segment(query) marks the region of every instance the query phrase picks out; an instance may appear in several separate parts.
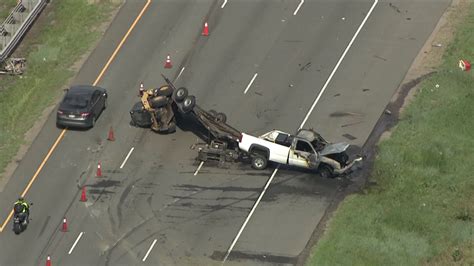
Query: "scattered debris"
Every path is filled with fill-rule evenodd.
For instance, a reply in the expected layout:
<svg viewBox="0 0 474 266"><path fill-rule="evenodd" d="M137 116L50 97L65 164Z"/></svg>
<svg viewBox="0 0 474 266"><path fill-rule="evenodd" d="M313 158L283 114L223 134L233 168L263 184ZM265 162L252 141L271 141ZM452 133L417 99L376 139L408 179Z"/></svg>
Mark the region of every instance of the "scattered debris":
<svg viewBox="0 0 474 266"><path fill-rule="evenodd" d="M1 62L0 69L0 74L16 75L20 75L23 74L24 70L26 67L26 59L24 58L10 58L2 63Z"/></svg>
<svg viewBox="0 0 474 266"><path fill-rule="evenodd" d="M301 70L299 71L308 70L310 68L312 63L310 62L307 63L299 69ZM301 66L301 64L297 64L300 66Z"/></svg>
<svg viewBox="0 0 474 266"><path fill-rule="evenodd" d="M392 113L390 110L386 109L384 113L388 115L391 115Z"/></svg>
<svg viewBox="0 0 474 266"><path fill-rule="evenodd" d="M387 61L387 59L377 55L374 55L375 58L380 59L384 61Z"/></svg>
<svg viewBox="0 0 474 266"><path fill-rule="evenodd" d="M400 9L391 3L389 3L389 6L396 11L396 12L401 13Z"/></svg>
<svg viewBox="0 0 474 266"><path fill-rule="evenodd" d="M437 44L432 44L432 47L442 47L442 44L440 43L435 43Z"/></svg>

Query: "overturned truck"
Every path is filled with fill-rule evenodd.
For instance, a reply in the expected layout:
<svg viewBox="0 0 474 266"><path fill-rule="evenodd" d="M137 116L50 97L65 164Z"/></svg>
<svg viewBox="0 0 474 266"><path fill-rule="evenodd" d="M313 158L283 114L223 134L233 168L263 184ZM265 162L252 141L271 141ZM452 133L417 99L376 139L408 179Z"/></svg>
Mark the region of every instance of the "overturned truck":
<svg viewBox="0 0 474 266"><path fill-rule="evenodd" d="M173 133L176 129L177 115L183 115L194 118L208 133L208 143L194 146L198 149L198 161L216 161L221 164L228 162L250 162L254 169L261 170L267 168L269 162L281 164L318 171L324 177L333 177L345 173L352 168L355 163L362 160L361 156L350 161L347 151L349 144L345 143L331 143L322 138L318 133L311 129L301 129L294 135L277 130L273 130L258 137L244 133L227 124L225 113L220 113L213 110L206 111L196 104L196 98L189 94L188 90L184 87L176 88L169 79L162 75L167 84L155 89L144 90L141 94L141 101L136 103L130 112L132 125L140 127L149 127L156 132Z"/></svg>

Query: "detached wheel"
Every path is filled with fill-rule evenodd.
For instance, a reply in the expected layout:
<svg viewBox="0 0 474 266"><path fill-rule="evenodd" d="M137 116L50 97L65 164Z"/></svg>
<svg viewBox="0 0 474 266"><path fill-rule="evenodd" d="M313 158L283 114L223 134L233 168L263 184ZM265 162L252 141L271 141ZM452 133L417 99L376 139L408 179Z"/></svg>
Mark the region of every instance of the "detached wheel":
<svg viewBox="0 0 474 266"><path fill-rule="evenodd" d="M194 107L196 103L196 100L194 96L187 96L184 100L182 104L182 109L184 113L187 113L191 111Z"/></svg>
<svg viewBox="0 0 474 266"><path fill-rule="evenodd" d="M253 154L251 158L252 160L251 159L252 168L256 169L257 170L263 170L267 167L268 161L266 157L260 154Z"/></svg>
<svg viewBox="0 0 474 266"><path fill-rule="evenodd" d="M173 94L173 90L170 86L166 85L164 85L160 87L157 94L159 96L163 96L168 97L172 95Z"/></svg>
<svg viewBox="0 0 474 266"><path fill-rule="evenodd" d="M217 122L220 122L225 123L227 118L225 114L223 113L218 113L215 118L216 123Z"/></svg>
<svg viewBox="0 0 474 266"><path fill-rule="evenodd" d="M329 165L323 164L319 166L319 173L322 178L334 178L335 176L333 172L333 170Z"/></svg>
<svg viewBox="0 0 474 266"><path fill-rule="evenodd" d="M175 101L178 102L182 102L188 95L188 91L185 87L181 87L174 91L173 96Z"/></svg>
<svg viewBox="0 0 474 266"><path fill-rule="evenodd" d="M210 112L209 113L215 118L217 116L218 112L212 109L208 111Z"/></svg>

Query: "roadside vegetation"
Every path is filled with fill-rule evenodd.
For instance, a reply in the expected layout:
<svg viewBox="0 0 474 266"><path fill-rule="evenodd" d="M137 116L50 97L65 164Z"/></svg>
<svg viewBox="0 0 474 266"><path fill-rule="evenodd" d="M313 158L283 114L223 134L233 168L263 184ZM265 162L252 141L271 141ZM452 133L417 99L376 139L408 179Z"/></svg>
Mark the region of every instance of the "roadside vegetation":
<svg viewBox="0 0 474 266"><path fill-rule="evenodd" d="M0 0L0 23L1 23L6 19L10 12L16 4L17 2L17 0Z"/></svg>
<svg viewBox="0 0 474 266"><path fill-rule="evenodd" d="M474 61L474 5L470 3L467 17L456 31L454 40L446 50L442 64L438 69L438 73L421 83L417 94L401 115L399 123L392 133L390 138L380 143L371 179L377 183L360 194L352 195L344 200L329 223L325 234L314 249L308 261L309 265L474 265L474 92L473 81L474 73L461 71L456 67L460 56Z"/></svg>
<svg viewBox="0 0 474 266"><path fill-rule="evenodd" d="M49 12L43 12L32 29L28 33L20 48L22 56L27 57L27 71L20 77L0 77L0 174L4 170L6 165L10 162L24 141L24 135L30 129L46 107L50 106L64 92L61 90L75 73L72 67L75 62L93 46L100 36L100 24L109 19L112 10L119 6L110 1L92 1L63 0L59 1L52 1L47 8ZM11 0L0 0L0 6Z"/></svg>

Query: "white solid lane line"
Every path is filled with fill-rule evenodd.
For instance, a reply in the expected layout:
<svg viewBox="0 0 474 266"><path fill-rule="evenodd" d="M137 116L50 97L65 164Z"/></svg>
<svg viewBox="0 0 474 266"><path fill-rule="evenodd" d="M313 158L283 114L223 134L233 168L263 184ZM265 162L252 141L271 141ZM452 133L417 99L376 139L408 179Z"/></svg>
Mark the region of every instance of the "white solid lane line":
<svg viewBox="0 0 474 266"><path fill-rule="evenodd" d="M142 262L145 262L150 253L157 241L157 239L154 239L154 240L151 245L147 252L142 260Z"/></svg>
<svg viewBox="0 0 474 266"><path fill-rule="evenodd" d="M68 253L70 255L73 251L75 247L81 238L84 233L85 232L80 232L80 233L76 239Z"/></svg>
<svg viewBox="0 0 474 266"><path fill-rule="evenodd" d="M196 176L203 165L204 161L201 161L201 162L194 174L194 176Z"/></svg>
<svg viewBox="0 0 474 266"><path fill-rule="evenodd" d="M298 12L301 6L303 5L304 1L305 0L301 0L299 4L295 10L293 14L294 15L296 15Z"/></svg>
<svg viewBox="0 0 474 266"><path fill-rule="evenodd" d="M224 8L227 3L228 0L224 0L223 5L222 3L221 8Z"/></svg>
<svg viewBox="0 0 474 266"><path fill-rule="evenodd" d="M244 92L245 95L249 89L258 75L258 73L255 73L253 77L247 86Z"/></svg>
<svg viewBox="0 0 474 266"><path fill-rule="evenodd" d="M227 259L238 240L241 234L245 228L253 213L257 207L266 191L269 186L270 185L278 170L280 165L278 165L273 172L271 176L266 183L262 192L255 203L250 212L232 243L227 252L223 260L224 263Z"/></svg>
<svg viewBox="0 0 474 266"><path fill-rule="evenodd" d="M122 169L126 163L134 149L134 147L132 147L124 160L120 167L120 169Z"/></svg>
<svg viewBox="0 0 474 266"><path fill-rule="evenodd" d="M373 11L379 0L375 0L372 5L369 11L362 22L359 27L341 56L326 82L325 83L317 97L313 103L309 111L302 122L299 128L300 129L304 126L320 98L326 89L331 80L339 67L344 58L351 47L356 38L368 19Z"/></svg>
<svg viewBox="0 0 474 266"><path fill-rule="evenodd" d="M176 79L177 81L183 72L185 68L186 67L182 67L181 71L179 73L174 82L176 82Z"/></svg>
<svg viewBox="0 0 474 266"><path fill-rule="evenodd" d="M313 110L327 86L329 82L332 78L346 54L349 49L362 28L373 11L379 0L375 0L366 16L351 40L335 67L330 76L323 87L323 88L319 94L308 112L305 117L302 124L301 123L300 128L305 124L309 116ZM277 172L279 168L279 164L278 167L274 171L268 181L259 197L252 208L248 216L244 222L236 237L234 239L223 260L222 263L226 261L232 251L240 236L258 205L260 201L267 189Z"/></svg>

